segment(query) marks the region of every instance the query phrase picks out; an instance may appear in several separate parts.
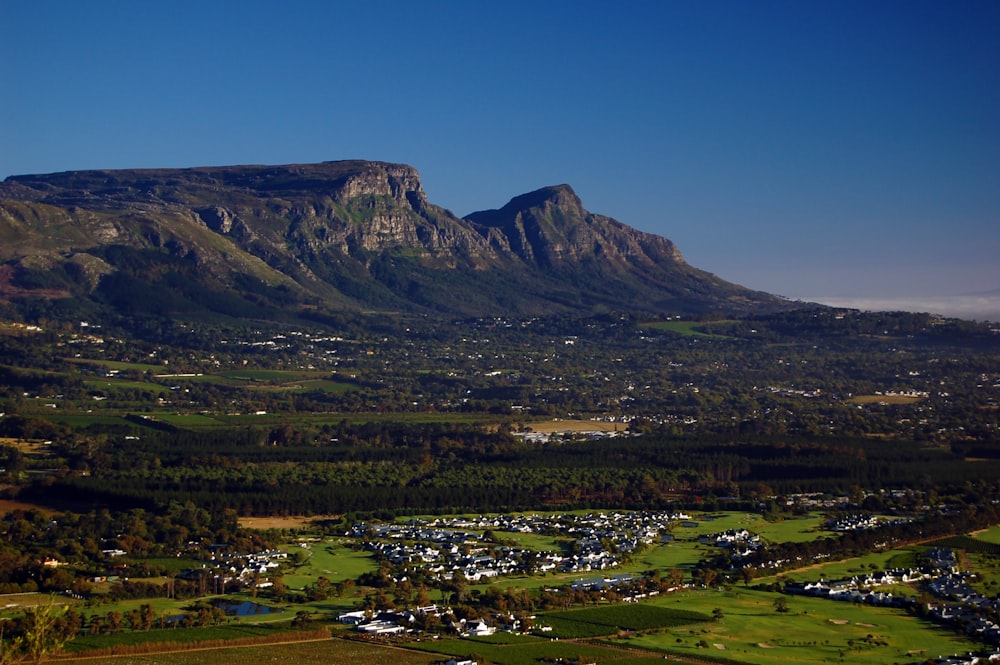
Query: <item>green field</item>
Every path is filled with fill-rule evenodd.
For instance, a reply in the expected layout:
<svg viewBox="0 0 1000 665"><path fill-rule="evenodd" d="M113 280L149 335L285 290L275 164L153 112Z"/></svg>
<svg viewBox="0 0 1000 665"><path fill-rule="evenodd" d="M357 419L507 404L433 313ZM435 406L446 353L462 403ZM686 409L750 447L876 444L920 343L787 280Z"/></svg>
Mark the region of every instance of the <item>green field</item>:
<svg viewBox="0 0 1000 665"><path fill-rule="evenodd" d="M704 332L704 330L710 330L713 323L735 323L732 321L719 321L710 323L691 321L664 321L660 322L644 323L641 327L667 331L690 337L703 337L717 339L738 339L733 337L724 335L714 334L710 332Z"/></svg>
<svg viewBox="0 0 1000 665"><path fill-rule="evenodd" d="M623 643L693 658L703 655L722 657L736 661L761 665L809 665L834 662L853 663L896 663L921 661L931 657L961 653L979 648L979 644L957 636L953 631L913 617L901 610L859 606L850 603L794 596L787 596L789 613L777 613L773 602L780 594L749 590L692 592L658 599L655 604L671 604L689 610L711 614L714 608L721 608L723 615L720 620L664 631L658 631L617 640Z"/></svg>
<svg viewBox="0 0 1000 665"><path fill-rule="evenodd" d="M678 608L644 603L578 609L540 615L538 621L553 628L547 635L557 638L568 639L603 636L616 634L620 631L642 631L656 629L672 628L711 621L711 615Z"/></svg>
<svg viewBox="0 0 1000 665"><path fill-rule="evenodd" d="M198 430L253 426L275 427L287 424L298 424L315 426L336 425L345 420L352 424L379 422L403 422L411 424L428 423L462 423L488 425L498 422L497 416L488 414L424 413L320 412L289 414L232 414L216 413L178 414L176 409L169 406L142 412L153 417L185 429ZM124 420L124 416L137 411L139 402L134 409L113 409L97 407L101 411L93 413L82 409L55 410L39 407L35 409L25 409L25 412L55 423L60 423L76 428L85 428L91 424L114 425L129 424L133 426L139 425ZM340 388L331 387L334 391Z"/></svg>
<svg viewBox="0 0 1000 665"><path fill-rule="evenodd" d="M210 427L218 425L218 421L210 416L199 414L192 414L162 413L155 416L158 420L180 428L191 428Z"/></svg>
<svg viewBox="0 0 1000 665"><path fill-rule="evenodd" d="M985 542L1000 545L1000 526L995 526L991 528L974 534L976 539Z"/></svg>
<svg viewBox="0 0 1000 665"><path fill-rule="evenodd" d="M371 572L377 569L377 563L370 553L356 550L339 544L332 540L308 543L308 547L304 548L297 544L288 547L288 551L293 555L297 552L304 552L308 557L303 564L286 573L284 580L289 589L301 589L322 576L335 583L348 579L355 579L363 573Z"/></svg>

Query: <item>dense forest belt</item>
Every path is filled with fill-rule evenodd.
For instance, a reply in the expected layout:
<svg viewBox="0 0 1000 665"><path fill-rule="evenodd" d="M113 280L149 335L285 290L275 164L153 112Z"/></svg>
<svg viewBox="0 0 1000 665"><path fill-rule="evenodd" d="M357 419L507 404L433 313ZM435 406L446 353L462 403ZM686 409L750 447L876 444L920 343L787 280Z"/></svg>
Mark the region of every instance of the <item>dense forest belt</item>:
<svg viewBox="0 0 1000 665"><path fill-rule="evenodd" d="M274 446L272 432L249 429L206 431L145 431L141 438L109 440L86 474L68 473L25 488L20 497L44 504L156 509L187 500L211 510L231 509L245 515L306 515L315 514L498 511L575 507L660 508L676 504L711 505L723 497L751 510L758 497L808 492L846 493L852 488L945 488L958 491L968 483L1000 477L1000 459L979 458L968 462L963 447L931 445L915 441L840 437L695 435L677 436L657 428L632 437L542 445L527 443L503 431L486 431L475 425L383 423L341 427L334 441L321 446L293 442ZM879 509L880 497L872 496L869 508ZM73 449L69 456L86 454L88 449ZM71 465L88 463L70 458Z"/></svg>

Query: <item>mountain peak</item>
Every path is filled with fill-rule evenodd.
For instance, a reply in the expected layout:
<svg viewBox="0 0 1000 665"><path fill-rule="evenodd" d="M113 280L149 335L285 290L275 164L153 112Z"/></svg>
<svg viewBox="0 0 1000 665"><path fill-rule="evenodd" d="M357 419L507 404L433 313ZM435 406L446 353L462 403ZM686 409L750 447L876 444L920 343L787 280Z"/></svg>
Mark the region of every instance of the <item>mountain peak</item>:
<svg viewBox="0 0 1000 665"><path fill-rule="evenodd" d="M541 188L531 192L514 197L497 212L508 213L512 211L522 211L534 208L544 208L549 206L580 214L584 212L583 203L569 184L561 184ZM492 211L479 211L487 213ZM481 213L472 213L476 215Z"/></svg>
<svg viewBox="0 0 1000 665"><path fill-rule="evenodd" d="M569 184L545 187L513 198L499 210L486 210L461 218L427 201L417 171L408 165L356 160L307 164L84 171L9 178L0 184L0 302L34 298L60 299L121 312L171 316L176 313L270 316L275 312L339 309L434 311L473 315L532 313L601 308L666 312L745 311L789 308L781 299L730 284L686 264L672 242L587 211Z"/></svg>

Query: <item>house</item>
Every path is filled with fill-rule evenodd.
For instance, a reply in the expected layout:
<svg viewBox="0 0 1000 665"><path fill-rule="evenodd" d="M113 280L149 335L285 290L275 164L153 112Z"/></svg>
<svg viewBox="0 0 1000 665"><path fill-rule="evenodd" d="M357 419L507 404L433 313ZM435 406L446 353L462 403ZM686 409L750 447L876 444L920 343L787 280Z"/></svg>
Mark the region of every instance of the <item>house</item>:
<svg viewBox="0 0 1000 665"><path fill-rule="evenodd" d="M366 611L354 611L341 614L338 617L338 622L346 624L350 624L357 625L367 620L368 616Z"/></svg>
<svg viewBox="0 0 1000 665"><path fill-rule="evenodd" d="M483 621L481 620L470 627L466 626L466 635L476 637L493 635L497 630L493 627L488 625Z"/></svg>

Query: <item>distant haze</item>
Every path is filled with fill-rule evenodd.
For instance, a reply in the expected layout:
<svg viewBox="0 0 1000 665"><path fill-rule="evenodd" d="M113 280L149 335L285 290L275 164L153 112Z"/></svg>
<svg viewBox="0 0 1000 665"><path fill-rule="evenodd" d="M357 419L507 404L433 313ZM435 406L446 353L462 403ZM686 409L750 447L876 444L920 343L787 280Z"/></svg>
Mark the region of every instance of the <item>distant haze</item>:
<svg viewBox="0 0 1000 665"><path fill-rule="evenodd" d="M1000 322L1000 293L993 293L974 295L918 297L884 298L872 297L828 297L822 296L802 299L833 306L872 311L899 311L924 312L963 319Z"/></svg>

